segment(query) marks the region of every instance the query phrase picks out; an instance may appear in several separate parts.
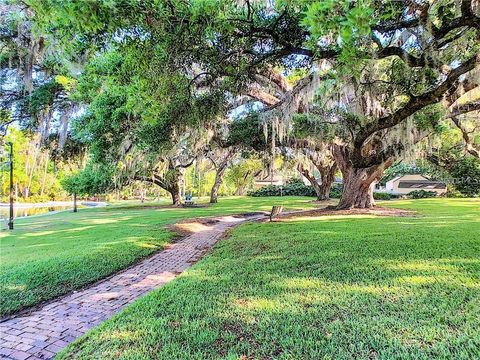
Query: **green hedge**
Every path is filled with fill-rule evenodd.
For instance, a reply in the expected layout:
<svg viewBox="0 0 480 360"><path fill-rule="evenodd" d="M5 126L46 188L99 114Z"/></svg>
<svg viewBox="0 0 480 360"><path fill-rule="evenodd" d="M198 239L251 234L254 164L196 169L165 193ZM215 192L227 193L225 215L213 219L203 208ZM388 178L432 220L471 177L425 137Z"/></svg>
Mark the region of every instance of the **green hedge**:
<svg viewBox="0 0 480 360"><path fill-rule="evenodd" d="M316 197L315 191L313 187L309 185L305 185L300 179L290 179L287 183L282 186L276 185L268 185L254 191L251 191L246 195L255 197L272 196L303 196ZM341 188L338 184L334 184L330 192L330 198L340 198L341 194Z"/></svg>
<svg viewBox="0 0 480 360"><path fill-rule="evenodd" d="M407 196L413 199L428 198L436 197L437 195L437 193L435 192L423 190L416 190L407 194Z"/></svg>
<svg viewBox="0 0 480 360"><path fill-rule="evenodd" d="M373 195L374 199L377 200L390 200L392 197L392 195L388 193L386 193L374 192Z"/></svg>

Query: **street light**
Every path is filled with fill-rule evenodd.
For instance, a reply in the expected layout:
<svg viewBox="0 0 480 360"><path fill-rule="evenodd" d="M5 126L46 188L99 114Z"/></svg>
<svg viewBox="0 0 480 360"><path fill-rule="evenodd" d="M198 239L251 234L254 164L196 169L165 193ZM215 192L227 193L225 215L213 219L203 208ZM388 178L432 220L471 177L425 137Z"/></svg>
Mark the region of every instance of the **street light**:
<svg viewBox="0 0 480 360"><path fill-rule="evenodd" d="M8 225L10 230L14 230L14 219L13 198L13 166L14 168L13 161L13 144L14 143L10 142L5 143L10 146L10 153L9 158L10 162L10 191L9 195L10 205L9 217L9 221Z"/></svg>

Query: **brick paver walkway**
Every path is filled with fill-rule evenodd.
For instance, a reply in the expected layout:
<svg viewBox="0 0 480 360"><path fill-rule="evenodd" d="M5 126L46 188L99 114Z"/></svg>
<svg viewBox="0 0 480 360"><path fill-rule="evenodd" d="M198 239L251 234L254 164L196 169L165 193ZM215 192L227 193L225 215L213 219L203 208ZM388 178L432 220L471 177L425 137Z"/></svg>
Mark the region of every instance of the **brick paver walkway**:
<svg viewBox="0 0 480 360"><path fill-rule="evenodd" d="M139 297L170 281L204 255L228 229L248 219L254 219L260 216L244 218L230 216L218 217L208 225L194 224L192 234L131 268L123 271L89 288L72 294L50 303L26 316L22 316L10 319L0 323L0 357L8 359L49 359L68 344L95 326L106 320Z"/></svg>

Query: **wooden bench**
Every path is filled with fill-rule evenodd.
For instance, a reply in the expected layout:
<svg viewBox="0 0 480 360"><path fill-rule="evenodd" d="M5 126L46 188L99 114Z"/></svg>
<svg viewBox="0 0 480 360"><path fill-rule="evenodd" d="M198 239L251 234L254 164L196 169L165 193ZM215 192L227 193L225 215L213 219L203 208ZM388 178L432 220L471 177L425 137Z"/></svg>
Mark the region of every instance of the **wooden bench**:
<svg viewBox="0 0 480 360"><path fill-rule="evenodd" d="M270 215L270 222L272 222L274 217L275 217L280 214L283 210L283 206L279 205L275 205L274 207L273 205Z"/></svg>

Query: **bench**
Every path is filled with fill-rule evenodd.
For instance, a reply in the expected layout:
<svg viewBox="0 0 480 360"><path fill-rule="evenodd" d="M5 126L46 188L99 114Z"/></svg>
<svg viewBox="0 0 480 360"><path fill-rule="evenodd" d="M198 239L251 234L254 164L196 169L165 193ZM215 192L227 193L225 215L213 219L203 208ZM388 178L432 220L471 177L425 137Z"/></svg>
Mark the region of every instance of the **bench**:
<svg viewBox="0 0 480 360"><path fill-rule="evenodd" d="M192 205L194 204L193 197L191 195L187 195L186 197L185 195L185 199L184 204L187 205Z"/></svg>
<svg viewBox="0 0 480 360"><path fill-rule="evenodd" d="M283 206L279 205L275 205L274 207L273 205L270 215L270 222L272 222L274 217L278 216L283 210Z"/></svg>

